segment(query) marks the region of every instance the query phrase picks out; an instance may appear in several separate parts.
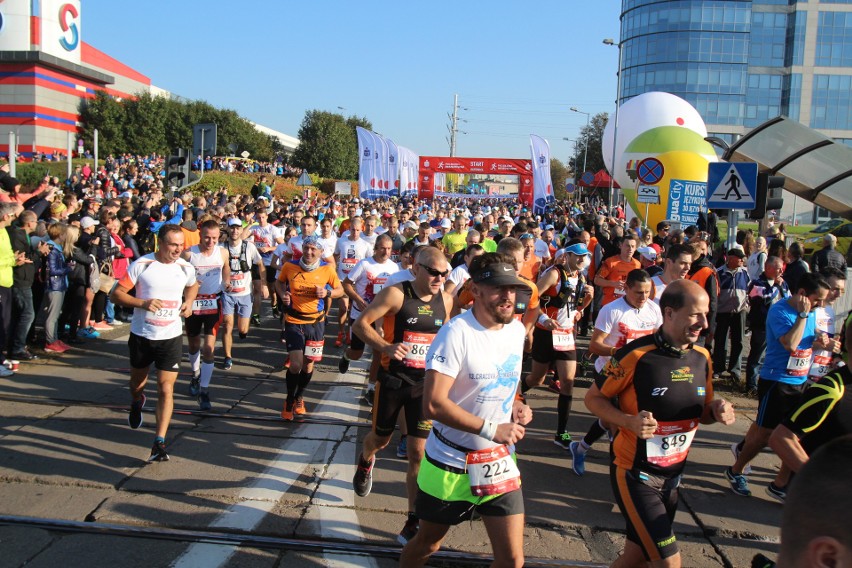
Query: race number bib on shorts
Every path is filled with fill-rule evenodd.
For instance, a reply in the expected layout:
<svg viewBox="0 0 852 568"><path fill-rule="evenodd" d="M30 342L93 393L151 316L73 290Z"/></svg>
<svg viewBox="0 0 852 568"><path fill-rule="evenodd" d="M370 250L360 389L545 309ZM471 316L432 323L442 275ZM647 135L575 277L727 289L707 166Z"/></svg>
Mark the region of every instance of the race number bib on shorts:
<svg viewBox="0 0 852 568"><path fill-rule="evenodd" d="M243 293L246 289L246 281L249 273L232 273L230 281L230 287L231 285L230 293L235 294Z"/></svg>
<svg viewBox="0 0 852 568"><path fill-rule="evenodd" d="M312 361L317 362L321 361L323 354L324 344L324 340L306 340L305 350L305 354L306 358Z"/></svg>
<svg viewBox="0 0 852 568"><path fill-rule="evenodd" d="M552 332L553 349L560 352L569 351L573 351L575 348L575 342L572 328L566 329L554 329Z"/></svg>
<svg viewBox="0 0 852 568"><path fill-rule="evenodd" d="M469 477L472 495L477 496L498 495L507 493L520 488L520 473L515 462L505 444L494 447L468 453L466 457L466 471Z"/></svg>
<svg viewBox="0 0 852 568"><path fill-rule="evenodd" d="M653 438L646 440L646 456L649 463L662 467L667 467L681 463L686 459L691 444L698 426L697 419L672 422L659 422Z"/></svg>
<svg viewBox="0 0 852 568"><path fill-rule="evenodd" d="M403 364L408 367L420 369L425 369L426 365L426 357L429 347L435 338L435 334L431 334L409 331L404 331L403 336L403 345L409 348L403 360Z"/></svg>
<svg viewBox="0 0 852 568"><path fill-rule="evenodd" d="M803 377L807 376L808 372L811 367L813 351L810 349L797 349L791 353L787 363L787 374L796 377Z"/></svg>
<svg viewBox="0 0 852 568"><path fill-rule="evenodd" d="M162 301L161 307L154 312L146 312L145 321L148 324L159 327L164 327L169 325L176 321L179 317L180 301Z"/></svg>
<svg viewBox="0 0 852 568"><path fill-rule="evenodd" d="M209 315L218 314L218 295L214 294L212 295L198 295L193 303L193 307L192 311L193 315Z"/></svg>

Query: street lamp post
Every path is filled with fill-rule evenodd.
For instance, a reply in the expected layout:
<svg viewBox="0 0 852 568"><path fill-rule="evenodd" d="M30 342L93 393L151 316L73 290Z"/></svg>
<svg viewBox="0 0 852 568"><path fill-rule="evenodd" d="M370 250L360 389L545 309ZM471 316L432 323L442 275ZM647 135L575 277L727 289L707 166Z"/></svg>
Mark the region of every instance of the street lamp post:
<svg viewBox="0 0 852 568"><path fill-rule="evenodd" d="M617 47L619 52L618 63L617 82L616 105L613 130L613 141L611 167L608 201L608 209L611 214L614 189L614 178L616 167L615 161L616 157L616 148L618 121L618 115L620 99L620 93L622 69L622 59L623 51L621 42L615 42L612 38L603 39L603 44Z"/></svg>
<svg viewBox="0 0 852 568"><path fill-rule="evenodd" d="M571 111L587 115L587 130L585 134L584 141L584 151L583 174L586 170L587 158L588 142L590 133L589 130L590 117L590 113L585 112L580 110L575 107L570 107Z"/></svg>

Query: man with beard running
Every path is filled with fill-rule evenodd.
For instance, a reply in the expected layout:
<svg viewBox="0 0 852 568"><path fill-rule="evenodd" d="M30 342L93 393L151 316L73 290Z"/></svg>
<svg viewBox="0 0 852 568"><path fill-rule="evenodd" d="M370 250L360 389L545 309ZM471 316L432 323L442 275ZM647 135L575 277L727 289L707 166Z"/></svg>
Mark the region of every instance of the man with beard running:
<svg viewBox="0 0 852 568"><path fill-rule="evenodd" d="M306 415L302 394L312 378L314 364L322 359L324 344L325 321L330 301L343 295L343 289L332 264L322 261L323 248L315 235L309 235L302 238L302 253L299 259L287 262L282 267L276 283L276 291L281 299L284 310L284 337L290 363L286 373L287 396L281 415L283 419L290 421L297 415Z"/></svg>
<svg viewBox="0 0 852 568"><path fill-rule="evenodd" d="M199 286L197 295L192 307L192 313L185 321L188 343L189 359L193 374L189 388L189 395L197 398L200 409L206 411L211 409L209 389L214 366L214 351L221 311L221 295L223 283L230 280L230 270L227 251L218 245L220 233L219 222L215 219L209 219L200 223L200 243L183 252L182 258L194 267ZM202 331L205 337L202 341Z"/></svg>
<svg viewBox="0 0 852 568"><path fill-rule="evenodd" d="M491 543L495 566L523 566L524 506L519 472L515 463L514 445L524 437L526 425L532 420L532 410L517 397L525 329L514 317L516 289L526 287L507 257L497 252L478 256L472 263L471 278L474 300L472 309L441 327L427 354L423 401L424 418L433 420L419 474L415 511L419 521L419 530L403 549L399 565L407 567L423 566L439 548L450 527L461 523L477 514L482 517Z"/></svg>
<svg viewBox="0 0 852 568"><path fill-rule="evenodd" d="M448 273L447 261L438 249L424 246L419 252L413 268L415 278L383 289L355 322L352 331L366 342L381 359L374 410L373 429L365 438L353 484L358 496L368 496L372 486L372 472L376 454L390 442L400 411L404 409L408 435L407 450L408 467L406 478L409 511L407 520L399 536L400 543L404 544L414 536L418 529L418 520L414 512L417 489L417 480L426 440L431 429L431 423L423 417L422 395L426 364L426 353L441 326L448 320L452 302L450 295L442 291L442 285ZM372 326L383 318L384 324L384 338Z"/></svg>
<svg viewBox="0 0 852 568"><path fill-rule="evenodd" d="M133 262L111 294L111 301L117 305L134 308L128 344L130 359L130 388L132 400L128 421L131 428L137 429L143 424L142 411L147 398L144 393L151 363L157 368L157 388L156 435L148 461L168 461L165 439L173 410L173 394L182 356L182 330L181 317L189 317L198 288L194 268L182 258L184 235L179 225L168 224L161 227L158 234L160 245L156 253L148 254ZM135 297L129 294L135 288Z"/></svg>

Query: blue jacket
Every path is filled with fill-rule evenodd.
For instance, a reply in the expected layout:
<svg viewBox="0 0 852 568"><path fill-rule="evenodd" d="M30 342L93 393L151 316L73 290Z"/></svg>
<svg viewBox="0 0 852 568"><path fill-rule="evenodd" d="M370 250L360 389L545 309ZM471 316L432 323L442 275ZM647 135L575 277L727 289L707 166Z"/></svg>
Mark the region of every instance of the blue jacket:
<svg viewBox="0 0 852 568"><path fill-rule="evenodd" d="M63 292L67 290L68 286L68 281L67 276L70 271L66 263L62 247L50 240L45 241L51 248L46 260L46 267L47 277L45 285L46 291Z"/></svg>

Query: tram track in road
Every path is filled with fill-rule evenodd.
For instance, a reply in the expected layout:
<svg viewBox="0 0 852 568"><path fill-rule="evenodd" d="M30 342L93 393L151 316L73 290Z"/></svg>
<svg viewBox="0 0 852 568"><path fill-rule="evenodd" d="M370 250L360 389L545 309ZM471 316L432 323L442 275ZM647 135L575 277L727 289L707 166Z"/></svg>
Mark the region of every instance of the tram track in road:
<svg viewBox="0 0 852 568"><path fill-rule="evenodd" d="M66 534L90 534L111 537L126 537L199 544L287 551L321 555L330 554L374 558L398 559L402 547L327 538L285 537L262 536L245 531L220 529L200 530L179 529L162 526L137 526L121 524L73 521L58 519L5 515L0 515L0 525L37 529ZM444 549L432 555L432 560L453 564L484 566L490 565L493 560L491 555ZM567 560L526 557L524 566L531 568L559 567L564 568L605 568L604 564Z"/></svg>

